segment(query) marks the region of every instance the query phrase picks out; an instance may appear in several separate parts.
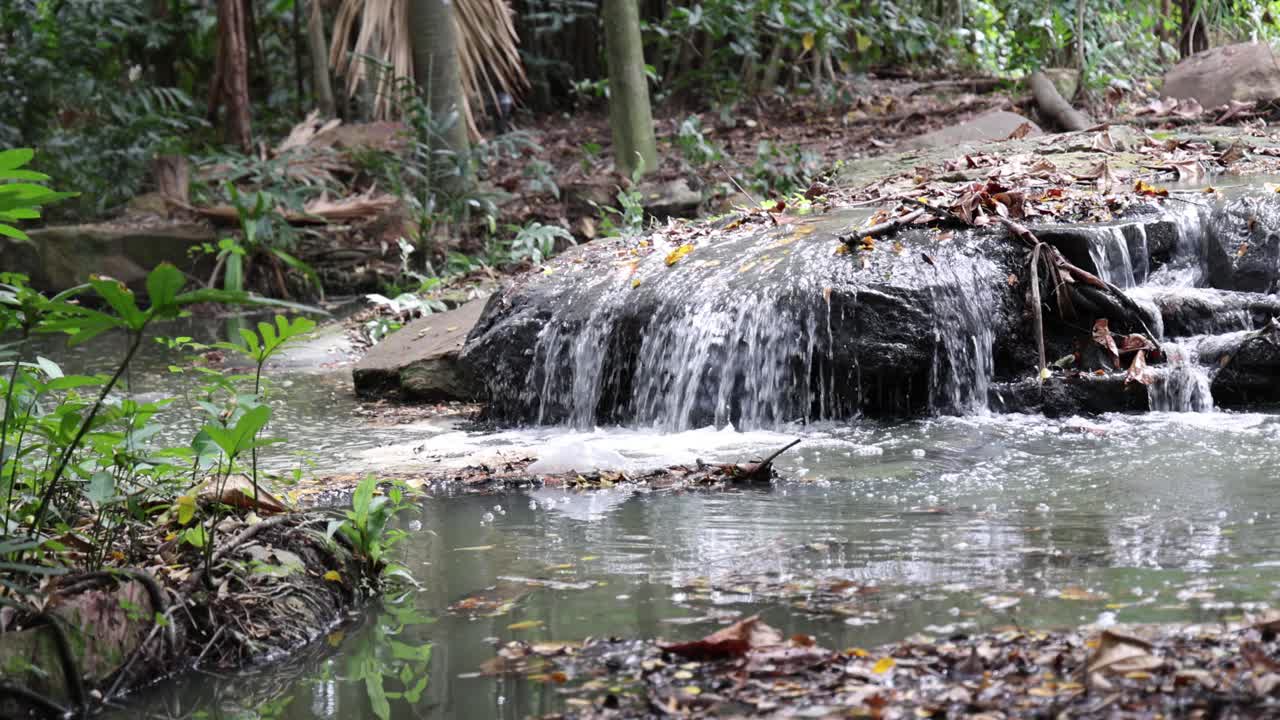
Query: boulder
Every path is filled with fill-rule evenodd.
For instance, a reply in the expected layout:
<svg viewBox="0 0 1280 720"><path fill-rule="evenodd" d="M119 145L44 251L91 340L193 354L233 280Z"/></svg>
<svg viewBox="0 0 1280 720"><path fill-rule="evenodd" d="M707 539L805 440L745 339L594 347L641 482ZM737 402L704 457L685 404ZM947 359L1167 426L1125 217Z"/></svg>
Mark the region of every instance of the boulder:
<svg viewBox="0 0 1280 720"><path fill-rule="evenodd" d="M985 113L952 126L924 134L908 141L905 146L919 148L948 147L1002 140L1008 138L1026 124L1027 128L1025 138L1043 134L1041 129L1034 123L1019 114L1006 111L997 110Z"/></svg>
<svg viewBox="0 0 1280 720"><path fill-rule="evenodd" d="M356 392L363 397L398 395L405 399L427 402L468 401L476 399L477 385L457 361L463 342L479 318L486 303L486 299L477 299L450 311L434 314L412 321L374 347L353 368L353 378Z"/></svg>
<svg viewBox="0 0 1280 720"><path fill-rule="evenodd" d="M169 262L193 274L198 274L196 266L210 257L189 252L203 244L217 242L213 228L197 224L158 224L139 227L104 223L70 226L55 226L28 231L30 242L21 242L0 238L0 267L6 271L23 273L30 277L32 286L45 291L57 292L85 282L92 273L110 276L137 289L143 288L147 273L162 262Z"/></svg>
<svg viewBox="0 0 1280 720"><path fill-rule="evenodd" d="M555 258L544 271L523 275L491 301L468 339L460 360L469 373L484 381L491 417L506 421L657 424L674 430L715 424L756 427L809 418L847 418L862 413L889 416L984 406L994 364L1021 318L1022 292L1007 281L1020 267L1026 251L997 232L958 232L940 242L937 230L910 229L865 249L848 249L841 237L854 237L866 213L834 213L777 225L758 214L695 227L671 227L642 238L597 240Z"/></svg>
<svg viewBox="0 0 1280 720"><path fill-rule="evenodd" d="M1280 196L1269 194L1260 196L1236 198L1214 212L1208 224L1206 259L1209 285L1218 289L1266 293L1275 292L1280 285Z"/></svg>
<svg viewBox="0 0 1280 720"><path fill-rule="evenodd" d="M647 215L662 220L673 217L686 218L696 218L703 199L701 192L693 188L685 177L666 181L642 182L637 188Z"/></svg>
<svg viewBox="0 0 1280 720"><path fill-rule="evenodd" d="M1172 98L1194 98L1205 108L1210 109L1236 101L1247 102L1280 98L1280 67L1269 44L1262 42L1252 42L1218 47L1192 55L1175 65L1165 76L1161 93Z"/></svg>

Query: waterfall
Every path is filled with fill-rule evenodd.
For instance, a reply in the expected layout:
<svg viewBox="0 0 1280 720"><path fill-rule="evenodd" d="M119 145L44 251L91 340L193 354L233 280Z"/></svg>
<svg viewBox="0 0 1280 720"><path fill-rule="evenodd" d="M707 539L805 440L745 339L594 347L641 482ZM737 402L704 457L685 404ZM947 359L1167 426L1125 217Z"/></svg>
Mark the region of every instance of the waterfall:
<svg viewBox="0 0 1280 720"><path fill-rule="evenodd" d="M931 410L969 414L985 414L988 408L990 383L994 373L993 334L988 310L994 302L989 289L974 282L966 288L954 274L950 283L931 285L931 292L935 301L935 356L930 381L931 389L930 400Z"/></svg>
<svg viewBox="0 0 1280 720"><path fill-rule="evenodd" d="M1088 233L1087 238L1089 243L1088 252L1101 279L1123 289L1134 287L1136 282L1127 239L1122 229L1116 226L1098 226L1095 231Z"/></svg>
<svg viewBox="0 0 1280 720"><path fill-rule="evenodd" d="M1214 403L1211 391L1211 379L1207 368L1199 362L1198 354L1190 345L1165 342L1161 348L1166 357L1166 366L1157 375L1154 382L1148 386L1148 400L1150 409L1160 411L1185 412L1213 412Z"/></svg>

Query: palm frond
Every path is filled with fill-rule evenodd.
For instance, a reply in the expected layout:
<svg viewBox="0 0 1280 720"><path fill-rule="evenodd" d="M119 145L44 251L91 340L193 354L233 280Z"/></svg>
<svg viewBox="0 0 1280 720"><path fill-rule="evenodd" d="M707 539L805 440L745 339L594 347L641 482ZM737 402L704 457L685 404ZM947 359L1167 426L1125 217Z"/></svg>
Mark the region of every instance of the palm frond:
<svg viewBox="0 0 1280 720"><path fill-rule="evenodd" d="M374 99L373 116L378 119L389 119L396 115L394 88L398 82L413 79L413 39L409 33L407 0L342 0L336 16L328 60L335 72L344 78L345 91L353 97L366 82L371 82ZM514 12L505 0L455 0L455 21L458 26L459 63L465 96L462 114L473 137L479 137L474 108L484 106L486 98L496 102L500 92L517 96L529 85L518 51L519 42L514 23Z"/></svg>

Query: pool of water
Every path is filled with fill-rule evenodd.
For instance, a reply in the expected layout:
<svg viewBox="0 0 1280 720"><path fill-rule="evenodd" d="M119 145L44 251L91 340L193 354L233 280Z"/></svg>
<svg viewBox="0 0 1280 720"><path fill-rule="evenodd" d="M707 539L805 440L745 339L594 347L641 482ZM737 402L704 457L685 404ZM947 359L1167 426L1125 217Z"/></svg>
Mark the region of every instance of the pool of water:
<svg viewBox="0 0 1280 720"><path fill-rule="evenodd" d="M397 551L423 587L389 599L286 664L228 677L194 673L135 696L117 716L208 717L367 718L515 718L563 710L567 698L554 683L482 675L482 666L505 641L560 642L606 635L693 639L716 629L727 619L757 612L786 633L810 632L829 648L868 647L920 633L936 636L1014 625L1026 627L1215 619L1275 603L1280 572L1280 519L1270 511L1280 485L1280 415L1268 413L1160 413L1057 420L1015 415L786 428L768 432L710 428L670 434L628 428L573 432L555 427L480 433L443 421L376 429L357 415L341 373L302 374L279 373L280 432L336 469L402 470L523 454L567 464L620 460L632 468L707 460L743 461L801 437L802 444L778 460L779 480L767 487L720 492L666 492L624 487L587 493L541 489L489 496L442 492L422 501L419 514L400 518L410 536Z"/></svg>

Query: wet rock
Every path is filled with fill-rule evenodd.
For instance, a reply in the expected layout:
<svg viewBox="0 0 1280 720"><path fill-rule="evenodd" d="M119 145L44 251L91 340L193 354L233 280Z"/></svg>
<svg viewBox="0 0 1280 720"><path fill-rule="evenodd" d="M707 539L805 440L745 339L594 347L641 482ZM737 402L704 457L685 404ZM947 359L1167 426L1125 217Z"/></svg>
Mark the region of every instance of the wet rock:
<svg viewBox="0 0 1280 720"><path fill-rule="evenodd" d="M57 226L28 231L31 241L24 244L0 237L0 269L29 275L32 286L45 291L57 292L85 282L91 274L107 275L142 290L146 274L159 263L169 262L195 275L197 261L188 252L202 244L217 242L212 228L196 224L159 224L135 226L102 223L72 226Z"/></svg>
<svg viewBox="0 0 1280 720"><path fill-rule="evenodd" d="M909 141L905 146L923 148L937 148L953 147L957 145L981 143L1007 139L1024 125L1028 126L1026 137L1033 137L1043 134L1039 127L1024 116L1011 112L998 110L986 113L955 125L922 135Z"/></svg>
<svg viewBox="0 0 1280 720"><path fill-rule="evenodd" d="M1198 53L1181 61L1166 74L1161 92L1166 96L1177 98L1194 98L1205 108L1210 109L1235 101L1273 100L1280 97L1280 67L1269 44L1261 42L1222 46Z"/></svg>
<svg viewBox="0 0 1280 720"><path fill-rule="evenodd" d="M1259 403L1280 401L1280 322L1273 320L1260 330L1231 333L1203 338L1197 348L1199 359L1214 369L1211 388L1215 401L1224 406L1239 406Z"/></svg>
<svg viewBox="0 0 1280 720"><path fill-rule="evenodd" d="M633 422L681 429L706 425L762 426L805 418L843 418L859 413L893 415L984 404L994 358L1012 338L1022 300L1007 276L1017 272L1025 251L1007 239L964 231L942 241L936 231L916 228L868 249L845 251L840 235L853 232L866 215L847 212L776 225L760 215L710 226L674 228L644 239L596 241L558 257L545 272L527 274L491 300L461 354L463 366L486 384L490 415L506 421L569 422L585 427L597 422Z"/></svg>
<svg viewBox="0 0 1280 720"><path fill-rule="evenodd" d="M465 401L476 399L478 386L457 360L465 338L475 325L486 304L486 299L477 299L453 310L424 317L409 323L374 347L354 366L353 376L356 392L365 398L397 394L406 399L428 402Z"/></svg>
<svg viewBox="0 0 1280 720"><path fill-rule="evenodd" d="M1221 289L1267 293L1276 291L1280 278L1280 196L1270 195L1237 198L1214 212L1210 220L1206 256L1209 285Z"/></svg>
<svg viewBox="0 0 1280 720"><path fill-rule="evenodd" d="M1280 297L1274 295L1228 291L1208 288L1151 288L1131 292L1134 297L1150 301L1161 314L1164 337L1182 337L1248 330L1263 326L1273 317L1280 317Z"/></svg>
<svg viewBox="0 0 1280 720"><path fill-rule="evenodd" d="M1001 412L1039 413L1049 417L1067 417L1075 415L1114 412L1142 412L1148 410L1148 393L1145 385L1131 382L1126 384L1124 373L1111 373L1103 375L1083 374L1072 377L1054 377L1042 382L1033 377L1018 381L998 383L991 388L991 409Z"/></svg>

